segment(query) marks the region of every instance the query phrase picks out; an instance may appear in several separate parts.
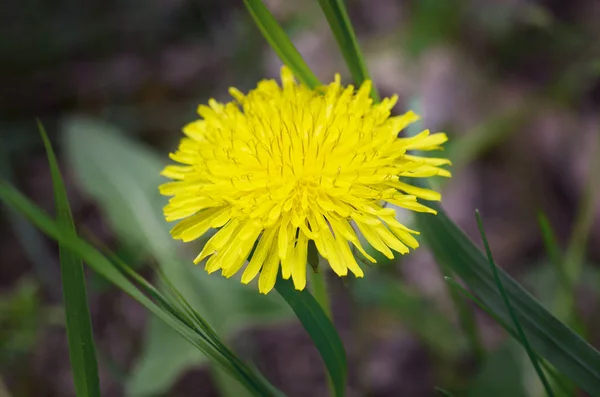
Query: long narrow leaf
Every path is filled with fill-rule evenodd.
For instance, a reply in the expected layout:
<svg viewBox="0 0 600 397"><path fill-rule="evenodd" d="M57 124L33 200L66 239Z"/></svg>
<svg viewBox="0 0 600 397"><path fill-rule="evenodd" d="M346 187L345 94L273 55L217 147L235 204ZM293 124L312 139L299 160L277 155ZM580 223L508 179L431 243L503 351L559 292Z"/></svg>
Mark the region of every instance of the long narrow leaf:
<svg viewBox="0 0 600 397"><path fill-rule="evenodd" d="M366 65L365 61L356 38L355 33L343 0L319 0L319 3L325 15L344 58L356 85L360 85L366 80L371 80ZM371 97L376 101L381 100L374 83L371 90Z"/></svg>
<svg viewBox="0 0 600 397"><path fill-rule="evenodd" d="M482 238L489 263L498 289L502 297L521 342L526 351L533 366L544 387L546 392L549 397L553 397L554 395L550 386L542 370L539 365L538 360L530 345L519 321L514 312L511 302L507 295L499 276L498 269L494 261L492 254L484 229L482 220L479 211L476 211L476 216L479 230Z"/></svg>
<svg viewBox="0 0 600 397"><path fill-rule="evenodd" d="M208 341L206 334L199 333L197 328L190 326L190 320L174 306L155 288L146 288L146 293L157 298L162 305L158 305L143 292L138 289L118 268L97 250L74 234L72 230L55 221L8 184L0 180L0 199L10 208L22 214L42 231L79 257L94 270L132 297L172 328L195 347L201 351L214 363L242 384L255 396L281 396L280 392L267 382L257 373L239 361L233 362L228 359L228 355L222 350L215 349L215 343L222 349L226 348L220 340L212 339Z"/></svg>
<svg viewBox="0 0 600 397"><path fill-rule="evenodd" d="M100 397L100 390L95 346L92 331L83 266L80 259L69 250L63 244L59 245L61 274L65 311L67 336L72 370L76 393L78 397ZM58 166L57 160L43 125L38 120L38 127L44 143L51 171L57 217L57 221L66 229L75 234L75 228L64 184Z"/></svg>
<svg viewBox="0 0 600 397"><path fill-rule="evenodd" d="M593 396L600 396L600 353L570 329L553 316L533 297L501 269L499 269L499 276L509 298L513 304L515 312L532 347L537 354L546 359L571 380ZM491 270L485 257L461 229L452 222L437 203L427 203L439 212L437 216L418 214L417 219L423 235L438 261L447 264L485 304L507 323L511 320L495 284Z"/></svg>
<svg viewBox="0 0 600 397"><path fill-rule="evenodd" d="M291 281L279 278L276 284L276 288L278 292L290 305L317 348L326 366L337 397L341 397L345 395L345 389L347 374L347 360L345 351L340 338L333 325L319 304L310 293L306 290L299 291L295 289Z"/></svg>
<svg viewBox="0 0 600 397"><path fill-rule="evenodd" d="M307 65L287 35L261 0L244 0L246 7L263 35L280 58L287 66L291 68L295 76L303 83L309 87L313 88L321 84L318 79Z"/></svg>

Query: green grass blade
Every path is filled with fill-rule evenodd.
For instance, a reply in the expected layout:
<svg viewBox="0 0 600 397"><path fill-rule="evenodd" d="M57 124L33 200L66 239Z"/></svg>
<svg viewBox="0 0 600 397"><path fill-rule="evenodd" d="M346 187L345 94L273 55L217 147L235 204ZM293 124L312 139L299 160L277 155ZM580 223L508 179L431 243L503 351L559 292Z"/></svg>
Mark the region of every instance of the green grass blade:
<svg viewBox="0 0 600 397"><path fill-rule="evenodd" d="M296 77L303 83L309 87L313 88L321 84L318 79L307 65L285 32L264 4L262 0L244 0L246 7L263 35L282 61L291 69Z"/></svg>
<svg viewBox="0 0 600 397"><path fill-rule="evenodd" d="M192 324L193 320L174 305L155 288L146 282L138 274L136 280L146 292L143 292L135 285L109 260L97 250L81 239L69 228L58 222L53 220L41 210L4 181L0 181L0 199L10 208L22 214L43 232L79 257L95 271L128 294L178 333L191 344L202 352L215 364L241 383L255 396L281 396L280 392L267 382L257 373L239 360L234 361L229 359L230 353L221 341L198 331ZM155 298L160 304L155 303L149 296Z"/></svg>
<svg viewBox="0 0 600 397"><path fill-rule="evenodd" d="M343 0L319 0L319 3L331 28L335 38L342 53L354 81L357 86L361 85L366 80L371 80L367 68L364 58L361 51L351 22ZM374 83L371 90L371 96L377 103L380 99Z"/></svg>
<svg viewBox="0 0 600 397"><path fill-rule="evenodd" d="M476 215L478 226L492 272L498 289L502 297L517 332L519 339L524 347L537 374L545 389L546 393L549 397L553 397L554 395L550 386L542 370L539 365L537 358L530 345L527 339L519 321L514 311L511 303L508 297L500 279L497 267L494 261L490 247L484 229L482 220L479 211L476 211Z"/></svg>
<svg viewBox="0 0 600 397"><path fill-rule="evenodd" d="M87 297L85 278L81 260L69 250L61 244L59 248L60 252L60 263L65 312L68 343L72 370L76 393L78 397L100 397L100 391L97 361ZM44 143L51 171L57 217L57 221L65 228L75 234L75 228L64 184L59 170L57 161L46 132L40 121L38 119L38 127Z"/></svg>
<svg viewBox="0 0 600 397"><path fill-rule="evenodd" d="M600 353L591 346L583 339L553 316L518 283L505 273L502 269L498 269L500 279L511 302L529 342L536 353L550 362L555 368L593 396L600 396ZM446 264L462 279L471 291L487 306L506 322L510 322L510 317L498 291L487 259L461 229L449 219L439 204L428 201L428 205L438 211L438 215L420 214L416 215L420 231L438 261Z"/></svg>
<svg viewBox="0 0 600 397"><path fill-rule="evenodd" d="M341 397L345 395L345 388L347 376L347 360L345 350L340 338L332 323L313 296L306 290L299 291L295 289L291 281L279 278L276 284L276 288L278 292L286 301L295 312L299 320L309 335L321 355L327 369L337 397Z"/></svg>

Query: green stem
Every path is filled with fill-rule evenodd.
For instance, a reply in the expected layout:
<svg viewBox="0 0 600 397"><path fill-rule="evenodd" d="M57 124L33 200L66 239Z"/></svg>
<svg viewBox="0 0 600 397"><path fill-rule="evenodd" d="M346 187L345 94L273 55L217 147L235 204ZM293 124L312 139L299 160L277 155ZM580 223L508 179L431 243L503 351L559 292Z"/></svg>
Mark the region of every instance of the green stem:
<svg viewBox="0 0 600 397"><path fill-rule="evenodd" d="M332 318L330 301L327 289L327 285L325 277L323 271L313 271L311 274L312 289L313 295L327 316L331 320Z"/></svg>

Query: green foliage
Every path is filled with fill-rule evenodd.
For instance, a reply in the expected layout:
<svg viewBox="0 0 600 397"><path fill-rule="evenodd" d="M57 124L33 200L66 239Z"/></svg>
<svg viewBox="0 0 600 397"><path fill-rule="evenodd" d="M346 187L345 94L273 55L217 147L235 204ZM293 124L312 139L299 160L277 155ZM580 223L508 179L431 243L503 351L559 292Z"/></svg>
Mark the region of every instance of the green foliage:
<svg viewBox="0 0 600 397"><path fill-rule="evenodd" d="M77 397L100 397L100 390L95 347L88 304L85 280L81 259L63 245L59 244L60 252L60 262L65 311L67 333L71 364ZM66 230L75 235L75 228L64 184L60 172L56 158L47 135L42 125L38 120L38 127L44 143L51 171L57 217L57 222Z"/></svg>

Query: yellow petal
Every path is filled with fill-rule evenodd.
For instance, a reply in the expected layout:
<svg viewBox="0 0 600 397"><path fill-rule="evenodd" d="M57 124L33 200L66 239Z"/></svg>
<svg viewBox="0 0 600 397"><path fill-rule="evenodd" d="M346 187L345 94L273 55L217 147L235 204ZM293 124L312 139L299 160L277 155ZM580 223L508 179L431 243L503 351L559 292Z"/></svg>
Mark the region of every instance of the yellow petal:
<svg viewBox="0 0 600 397"><path fill-rule="evenodd" d="M294 251L292 266L292 277L294 285L297 290L303 290L306 285L307 252L308 246L308 239L306 235L301 232L298 237L298 240L296 245Z"/></svg>
<svg viewBox="0 0 600 397"><path fill-rule="evenodd" d="M263 266L259 279L259 291L264 294L266 294L272 290L275 285L279 269L279 265L280 261L279 256L277 252L276 242L274 240Z"/></svg>
<svg viewBox="0 0 600 397"><path fill-rule="evenodd" d="M241 282L246 284L253 280L259 272L268 256L277 230L276 228L271 228L266 230L265 230L255 250L250 262L247 267L242 276Z"/></svg>

